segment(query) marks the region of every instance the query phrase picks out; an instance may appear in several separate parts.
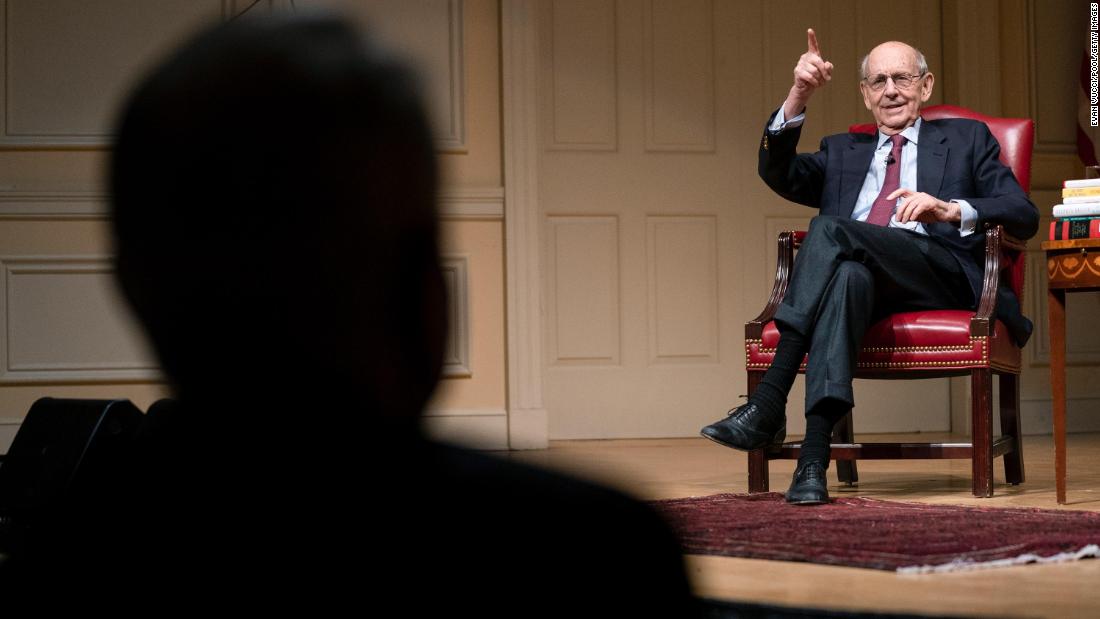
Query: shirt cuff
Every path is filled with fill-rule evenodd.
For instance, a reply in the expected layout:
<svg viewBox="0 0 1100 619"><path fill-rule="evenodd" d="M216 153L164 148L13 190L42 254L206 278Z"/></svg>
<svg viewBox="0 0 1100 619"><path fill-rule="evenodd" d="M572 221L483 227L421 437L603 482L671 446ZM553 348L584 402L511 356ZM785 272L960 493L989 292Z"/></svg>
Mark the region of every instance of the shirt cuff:
<svg viewBox="0 0 1100 619"><path fill-rule="evenodd" d="M789 120L785 120L783 108L781 105L768 129L769 133L773 134L777 134L789 128L796 128L802 125L805 118L805 112L801 113Z"/></svg>
<svg viewBox="0 0 1100 619"><path fill-rule="evenodd" d="M964 200L951 200L951 202L959 204L961 212L961 219L959 225L960 236L969 236L975 232L978 221L978 213L974 207Z"/></svg>

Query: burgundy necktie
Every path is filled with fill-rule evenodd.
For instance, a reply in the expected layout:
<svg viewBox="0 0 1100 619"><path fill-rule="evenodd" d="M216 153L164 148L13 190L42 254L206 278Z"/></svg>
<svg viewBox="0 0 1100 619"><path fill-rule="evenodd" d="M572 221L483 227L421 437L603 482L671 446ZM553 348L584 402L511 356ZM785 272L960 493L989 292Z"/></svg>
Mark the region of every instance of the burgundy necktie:
<svg viewBox="0 0 1100 619"><path fill-rule="evenodd" d="M906 138L900 134L890 136L893 145L886 167L885 179L880 193L874 202L866 220L867 223L883 226L888 225L898 200L886 200L888 196L900 187L900 175L901 153Z"/></svg>

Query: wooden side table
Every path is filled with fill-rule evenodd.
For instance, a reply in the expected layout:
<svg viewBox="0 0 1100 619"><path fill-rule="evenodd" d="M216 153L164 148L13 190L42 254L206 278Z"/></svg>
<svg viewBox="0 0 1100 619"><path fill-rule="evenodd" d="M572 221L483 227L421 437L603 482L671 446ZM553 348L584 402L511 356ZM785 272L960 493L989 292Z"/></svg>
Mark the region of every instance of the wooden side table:
<svg viewBox="0 0 1100 619"><path fill-rule="evenodd" d="M1078 240L1046 241L1041 244L1047 258L1048 303L1050 342L1050 363L1053 398L1053 427L1055 446L1056 491L1058 504L1066 503L1066 457L1065 442L1066 438L1065 321L1065 292L1100 291L1100 239L1076 239Z"/></svg>

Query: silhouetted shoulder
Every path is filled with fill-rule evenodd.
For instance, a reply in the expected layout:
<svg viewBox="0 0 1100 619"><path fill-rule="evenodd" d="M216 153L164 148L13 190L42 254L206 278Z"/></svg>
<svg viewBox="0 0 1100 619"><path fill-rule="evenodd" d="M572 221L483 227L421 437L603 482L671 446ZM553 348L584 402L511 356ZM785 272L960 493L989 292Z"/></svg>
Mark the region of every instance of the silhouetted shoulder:
<svg viewBox="0 0 1100 619"><path fill-rule="evenodd" d="M434 513L430 520L438 518L442 528L424 524L424 533L432 536L417 543L464 579L471 577L465 570L473 569L483 578L498 584L492 593L525 606L538 597L537 609L576 612L578 600L588 600L583 607L596 614L633 615L680 617L692 614L690 588L683 571L681 547L667 526L649 506L609 488L496 456L443 445L428 445L425 465L438 470L430 501L424 501L421 513Z"/></svg>

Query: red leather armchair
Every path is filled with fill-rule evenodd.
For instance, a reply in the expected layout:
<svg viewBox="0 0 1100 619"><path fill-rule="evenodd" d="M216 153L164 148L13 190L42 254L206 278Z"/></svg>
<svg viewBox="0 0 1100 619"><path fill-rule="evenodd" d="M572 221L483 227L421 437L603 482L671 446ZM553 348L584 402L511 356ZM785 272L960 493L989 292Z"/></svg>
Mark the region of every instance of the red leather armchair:
<svg viewBox="0 0 1100 619"><path fill-rule="evenodd" d="M993 458L1003 456L1008 484L1023 483L1024 474L1019 415L1019 383L1021 352L1002 322L992 319L998 283L1004 276L1022 302L1025 264L1024 244L1004 233L1000 225L986 228L984 288L976 311L945 310L898 313L881 320L867 331L857 363L857 378L913 379L966 375L971 376L972 408L971 443L854 443L851 413L835 429L832 450L841 482L857 482L856 459L969 458L972 462L974 496L985 497L993 495ZM746 323L745 337L748 390L751 395L773 359L779 335L772 318L786 291L795 253L806 233L790 231L779 234L777 275L767 305L758 317ZM1030 119L992 118L961 107L941 105L923 109L924 119L969 118L985 122L1001 145L1001 160L1010 167L1024 190L1029 191L1034 125ZM749 453L749 492L768 491L768 460L798 458L800 444L788 443ZM1002 437L992 437L992 375L998 375ZM875 125L853 125L850 132L874 133Z"/></svg>

